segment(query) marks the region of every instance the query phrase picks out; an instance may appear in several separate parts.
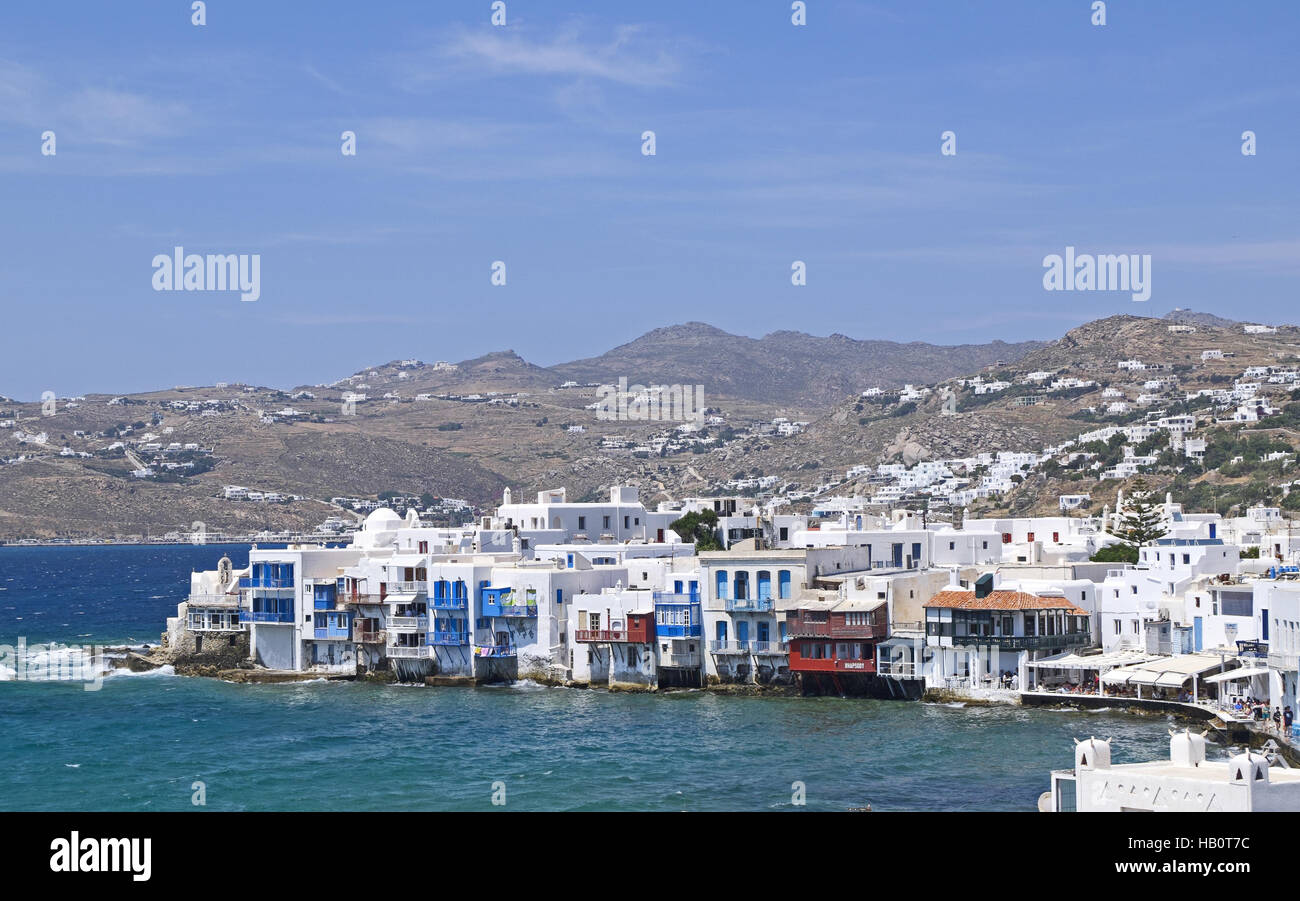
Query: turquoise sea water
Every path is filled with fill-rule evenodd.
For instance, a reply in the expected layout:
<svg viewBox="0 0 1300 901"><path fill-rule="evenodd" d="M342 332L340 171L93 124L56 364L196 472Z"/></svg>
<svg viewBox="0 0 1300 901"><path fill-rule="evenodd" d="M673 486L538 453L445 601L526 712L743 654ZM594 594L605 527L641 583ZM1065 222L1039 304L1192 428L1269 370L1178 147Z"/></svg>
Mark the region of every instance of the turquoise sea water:
<svg viewBox="0 0 1300 901"><path fill-rule="evenodd" d="M192 783L204 782L207 810L491 810L495 784L504 784L507 810L792 810L793 782L804 783L807 809L838 810L871 805L874 810L1033 810L1051 769L1072 765L1072 737L1112 737L1117 763L1167 754L1167 720L1098 712L989 708L818 698L725 697L705 692L633 695L523 685L472 689L333 683L241 685L155 673L113 675L98 692L65 683L0 682L0 810L191 810ZM247 549L205 547L0 549L0 641L154 642L188 586L190 568L210 568L224 551L240 566Z"/></svg>

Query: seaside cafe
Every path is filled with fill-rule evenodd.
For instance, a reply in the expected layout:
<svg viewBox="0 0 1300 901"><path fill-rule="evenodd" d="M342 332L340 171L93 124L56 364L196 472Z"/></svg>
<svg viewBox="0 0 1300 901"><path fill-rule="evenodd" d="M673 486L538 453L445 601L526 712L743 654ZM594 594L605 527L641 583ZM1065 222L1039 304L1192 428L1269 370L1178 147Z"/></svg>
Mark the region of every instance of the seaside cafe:
<svg viewBox="0 0 1300 901"><path fill-rule="evenodd" d="M1137 699L1174 699L1183 689L1188 689L1191 703L1197 703L1217 699L1219 685L1217 680L1206 678L1212 674L1225 672L1229 663L1236 665L1236 657L1207 654L1186 654L1172 657L1162 657L1112 670L1101 677L1102 694L1128 695L1129 690Z"/></svg>

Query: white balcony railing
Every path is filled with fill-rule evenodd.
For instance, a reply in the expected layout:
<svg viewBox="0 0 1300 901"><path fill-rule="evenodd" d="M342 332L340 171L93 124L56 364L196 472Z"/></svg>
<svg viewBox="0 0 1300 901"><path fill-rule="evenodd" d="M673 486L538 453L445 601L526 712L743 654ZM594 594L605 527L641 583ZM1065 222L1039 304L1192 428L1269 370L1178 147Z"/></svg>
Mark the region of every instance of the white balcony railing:
<svg viewBox="0 0 1300 901"><path fill-rule="evenodd" d="M386 619L386 625L389 630L400 631L427 631L428 625L428 616L391 616Z"/></svg>
<svg viewBox="0 0 1300 901"><path fill-rule="evenodd" d="M193 593L187 597L187 604L193 606L227 608L238 607L240 602L239 596L235 594L203 594Z"/></svg>
<svg viewBox="0 0 1300 901"><path fill-rule="evenodd" d="M396 658L417 659L429 656L429 647L424 645L416 646L390 646L386 646L386 655L391 658Z"/></svg>

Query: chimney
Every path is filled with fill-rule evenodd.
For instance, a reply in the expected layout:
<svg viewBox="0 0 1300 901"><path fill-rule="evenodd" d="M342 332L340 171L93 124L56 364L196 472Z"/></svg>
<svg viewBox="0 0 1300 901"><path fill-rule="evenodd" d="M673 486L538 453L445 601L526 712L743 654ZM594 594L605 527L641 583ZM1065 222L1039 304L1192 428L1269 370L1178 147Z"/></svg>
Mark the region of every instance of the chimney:
<svg viewBox="0 0 1300 901"><path fill-rule="evenodd" d="M994 576L991 572L982 576L976 581L975 588L975 598L980 599L988 597L994 589Z"/></svg>

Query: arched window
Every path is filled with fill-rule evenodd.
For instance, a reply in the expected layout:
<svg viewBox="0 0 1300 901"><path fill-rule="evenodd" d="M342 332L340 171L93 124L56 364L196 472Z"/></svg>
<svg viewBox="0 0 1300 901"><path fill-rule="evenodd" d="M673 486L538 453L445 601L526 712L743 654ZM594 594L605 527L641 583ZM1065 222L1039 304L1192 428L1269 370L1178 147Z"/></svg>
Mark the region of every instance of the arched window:
<svg viewBox="0 0 1300 901"><path fill-rule="evenodd" d="M778 597L782 599L787 599L791 597L791 573L787 570L782 570L778 572Z"/></svg>
<svg viewBox="0 0 1300 901"><path fill-rule="evenodd" d="M771 598L771 572L765 570L757 572L757 598L760 600L767 600Z"/></svg>

